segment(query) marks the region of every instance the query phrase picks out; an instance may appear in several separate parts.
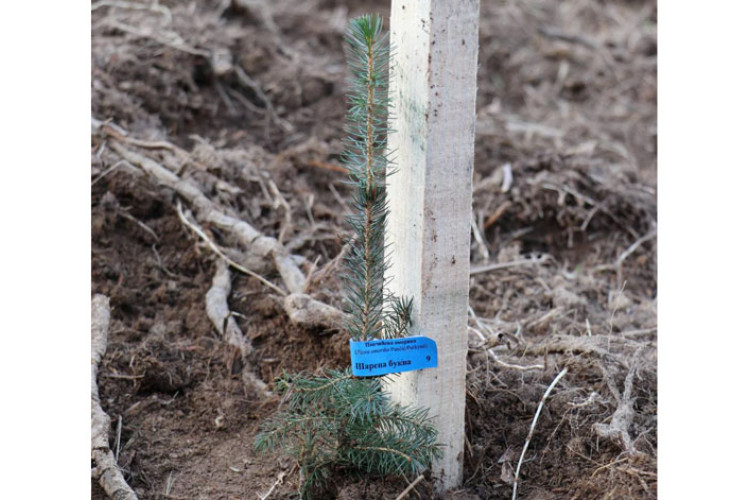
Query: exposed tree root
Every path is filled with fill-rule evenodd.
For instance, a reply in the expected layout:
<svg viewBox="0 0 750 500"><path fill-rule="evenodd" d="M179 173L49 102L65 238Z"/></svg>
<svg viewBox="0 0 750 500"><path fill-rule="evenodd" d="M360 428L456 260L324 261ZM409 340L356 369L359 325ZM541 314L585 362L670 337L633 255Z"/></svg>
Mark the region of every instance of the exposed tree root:
<svg viewBox="0 0 750 500"><path fill-rule="evenodd" d="M524 355L535 355L544 356L557 353L562 354L586 354L593 355L600 358L618 362L623 366L628 366L626 358L619 353L620 349L616 352L608 349L608 344L612 347L616 346L621 348L628 345L636 346L634 342L618 337L609 338L605 336L590 336L554 335L548 340L543 341L539 343L523 347L522 350Z"/></svg>
<svg viewBox="0 0 750 500"><path fill-rule="evenodd" d="M253 349L251 343L243 334L236 321L228 308L227 299L231 291L231 278L229 269L226 263L222 260L216 260L216 272L212 281L212 285L206 294L206 311L208 316L212 323L228 344L237 348L243 357L247 356Z"/></svg>
<svg viewBox="0 0 750 500"><path fill-rule="evenodd" d="M303 325L308 325L321 326L330 329L340 329L344 322L346 315L341 310L314 299L307 294L299 293L294 293L285 297L283 305L286 312L291 320L295 323Z"/></svg>
<svg viewBox="0 0 750 500"><path fill-rule="evenodd" d="M92 441L91 445L92 471L92 478L97 480L108 496L115 500L137 500L137 496L124 479L109 446L108 432L110 424L110 418L103 410L101 406L97 382L98 367L106 351L108 339L108 331L110 316L109 299L102 295L97 295L92 298L91 313L91 344L92 348L91 367L91 429Z"/></svg>
<svg viewBox="0 0 750 500"><path fill-rule="evenodd" d="M228 345L236 350L237 357L241 365L242 380L255 388L258 392L267 396L271 395L266 384L254 374L247 363L247 357L253 349L250 340L245 337L229 309L227 299L231 291L231 277L229 269L225 261L217 258L216 265L216 271L210 288L206 294L206 312L213 325L222 336Z"/></svg>
<svg viewBox="0 0 750 500"><path fill-rule="evenodd" d="M602 363L598 363L608 388L617 402L617 407L608 423L595 423L592 428L598 436L613 443L627 453L636 453L635 443L631 437L629 430L635 416L633 389L635 375L643 361L643 354L649 346L641 344L635 351L628 355L622 352L624 347L633 347L638 344L623 338L609 338L605 336L585 337L580 337L564 335L557 335L548 340L536 345L526 347L524 351L526 355L546 355L554 353L584 355L592 355L608 362L614 362L628 369L621 393L618 388L614 378ZM617 352L607 349L608 344L611 347L618 346Z"/></svg>
<svg viewBox="0 0 750 500"><path fill-rule="evenodd" d="M288 290L293 293L302 291L305 281L305 276L294 262L284 247L280 245L276 239L263 235L248 223L215 206L192 180L182 178L150 158L127 148L113 140L110 146L125 159L156 178L159 182L173 189L191 204L199 221L212 224L232 234L245 249L254 265L248 267L261 267L267 258L272 259Z"/></svg>
<svg viewBox="0 0 750 500"><path fill-rule="evenodd" d="M601 437L609 440L618 446L624 451L629 452L635 451L629 432L635 413L633 406L634 400L632 394L634 376L639 366L640 355L643 351L643 347L638 350L634 356L624 382L622 394L609 382L608 385L618 404L609 424L603 423L598 423L594 424L593 428L597 435ZM606 371L603 366L602 369L607 376Z"/></svg>
<svg viewBox="0 0 750 500"><path fill-rule="evenodd" d="M298 267L289 253L275 238L264 236L249 224L233 215L227 207L218 207L206 197L193 180L184 179L152 159L128 148L118 142L118 135L110 135L115 140L110 142L110 147L125 160L140 168L153 177L160 183L174 190L191 205L199 222L209 223L232 234L244 249L244 265L253 270L262 271L270 258L273 262L290 294L284 298L284 308L290 319L297 324L335 329L341 329L345 315L342 311L314 299L303 293L306 283L306 277ZM99 128L108 133L106 128Z"/></svg>
<svg viewBox="0 0 750 500"><path fill-rule="evenodd" d="M177 212L180 219L187 227L193 231L204 241L209 245L210 249L220 257L225 263L242 272L257 279L276 292L283 296L289 294L258 274L250 270L234 261L227 256L198 225L191 221L188 216L184 213L180 202L178 200L177 207Z"/></svg>

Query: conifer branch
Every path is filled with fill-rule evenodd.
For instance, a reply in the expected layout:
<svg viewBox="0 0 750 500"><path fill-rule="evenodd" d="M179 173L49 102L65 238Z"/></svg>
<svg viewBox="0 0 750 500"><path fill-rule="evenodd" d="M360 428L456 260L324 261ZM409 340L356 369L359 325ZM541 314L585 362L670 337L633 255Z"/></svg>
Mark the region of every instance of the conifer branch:
<svg viewBox="0 0 750 500"><path fill-rule="evenodd" d="M356 450L367 451L373 451L393 454L403 458L406 462L411 463L413 462L412 458L408 455L396 449L383 447L365 446L358 446L353 448Z"/></svg>
<svg viewBox="0 0 750 500"><path fill-rule="evenodd" d="M346 260L348 270L347 283L348 296L347 307L353 318L346 327L354 340L368 340L381 337L383 305L383 279L385 268L384 241L384 225L387 214L385 179L387 162L385 151L387 132L387 112L388 108L386 71L388 65L389 51L382 33L382 21L379 17L364 16L353 21L347 38L349 59L352 70L350 105L347 130L349 134L345 162L354 191L353 202L353 214L347 218L354 231L353 250Z"/></svg>
<svg viewBox="0 0 750 500"><path fill-rule="evenodd" d="M343 374L326 382L322 385L318 386L314 385L315 384L305 387L301 386L296 389L300 392L307 393L314 392L323 391L332 387L341 382L355 378L350 374ZM312 379L317 382L327 379Z"/></svg>

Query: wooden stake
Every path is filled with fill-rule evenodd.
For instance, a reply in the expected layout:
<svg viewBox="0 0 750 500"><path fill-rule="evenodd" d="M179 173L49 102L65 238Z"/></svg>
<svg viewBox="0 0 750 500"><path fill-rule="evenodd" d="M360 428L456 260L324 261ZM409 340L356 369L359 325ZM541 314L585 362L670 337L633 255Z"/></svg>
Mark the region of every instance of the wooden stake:
<svg viewBox="0 0 750 500"><path fill-rule="evenodd" d="M461 485L463 463L470 243L479 7L479 0L392 0L390 34L393 54L390 78L390 96L393 106L388 146L396 171L387 181L390 210L386 234L392 264L389 270L388 291L414 299L414 326L411 333L429 336L438 343L439 368L401 374L388 387L395 401L429 408L439 432L438 441L446 445L444 458L432 466L440 492Z"/></svg>

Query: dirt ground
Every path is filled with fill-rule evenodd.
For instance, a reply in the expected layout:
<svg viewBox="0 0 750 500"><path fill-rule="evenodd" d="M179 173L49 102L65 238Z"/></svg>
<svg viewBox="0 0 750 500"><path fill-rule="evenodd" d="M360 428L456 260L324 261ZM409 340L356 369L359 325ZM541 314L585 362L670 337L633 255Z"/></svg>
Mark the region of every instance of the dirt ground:
<svg viewBox="0 0 750 500"><path fill-rule="evenodd" d="M125 155L130 151L193 183L208 200L278 241L306 277L305 292L328 305L342 305L337 257L346 243L345 202L348 192L340 165L347 76L342 40L348 18L370 11L388 16L388 1L322 0L214 0L165 2L93 2L92 6L92 289L111 299L110 341L98 378L103 409L113 418L109 441L125 477L141 499L291 498L296 489L294 464L280 457L257 455L252 444L259 423L278 409L279 400L259 393L241 374L247 371L269 384L283 371L311 371L347 365L346 335L333 329L290 321L280 295L250 276L233 271L228 306L254 350L241 360L206 316L206 297L217 266L217 255L178 218L177 205L199 213L184 196ZM657 474L656 89L656 2L652 0L484 0L481 7L472 252L470 339L464 486L447 494L447 499L510 499L516 466L539 401L555 376L565 367L569 370L547 399L521 468L519 499L656 499ZM409 484L407 478L363 480L343 473L336 481L339 499L393 499ZM198 220L205 234L230 256L243 256L234 234L221 227ZM283 289L285 283L272 265L255 260L253 269ZM425 480L407 498L438 498ZM93 498L105 497L92 480Z"/></svg>

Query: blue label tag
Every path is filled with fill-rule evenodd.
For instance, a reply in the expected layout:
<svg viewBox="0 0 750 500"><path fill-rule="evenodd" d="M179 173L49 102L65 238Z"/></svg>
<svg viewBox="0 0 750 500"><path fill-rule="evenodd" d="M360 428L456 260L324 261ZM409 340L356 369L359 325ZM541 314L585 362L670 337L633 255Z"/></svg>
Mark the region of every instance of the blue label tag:
<svg viewBox="0 0 750 500"><path fill-rule="evenodd" d="M350 340L350 349L352 365L352 373L356 376L375 376L430 368L438 366L436 342L428 337L420 336L389 339L380 339L368 341L356 341Z"/></svg>

